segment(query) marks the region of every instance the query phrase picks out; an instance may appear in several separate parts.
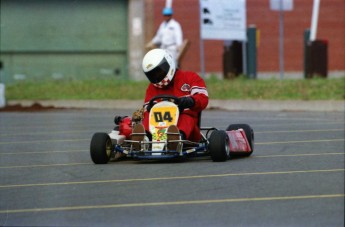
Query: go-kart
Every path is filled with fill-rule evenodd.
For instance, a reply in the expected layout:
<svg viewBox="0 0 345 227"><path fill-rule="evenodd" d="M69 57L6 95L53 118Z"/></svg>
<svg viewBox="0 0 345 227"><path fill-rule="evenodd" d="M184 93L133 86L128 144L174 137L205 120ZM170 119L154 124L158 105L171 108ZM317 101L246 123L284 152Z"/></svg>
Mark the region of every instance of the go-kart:
<svg viewBox="0 0 345 227"><path fill-rule="evenodd" d="M149 117L150 140L146 133L137 133L132 131L135 125L140 123L140 119L135 121L131 118L127 116L116 116L115 121L116 127L109 133L99 132L94 134L91 140L90 147L90 153L92 161L96 164L104 164L114 160L119 160L117 156L142 160L149 160L184 159L190 157L210 156L214 162L222 162L236 156L250 156L254 149L254 131L248 124L230 124L224 131L213 127L199 127L201 136L201 140L197 142L179 138L169 139L169 133L167 129L171 125L176 125L179 117L180 111L178 106L179 102L178 98L174 96L160 95L151 99L148 105L150 110ZM172 150L168 146L173 143L177 144L176 149ZM141 136L142 140L133 140L137 136Z"/></svg>

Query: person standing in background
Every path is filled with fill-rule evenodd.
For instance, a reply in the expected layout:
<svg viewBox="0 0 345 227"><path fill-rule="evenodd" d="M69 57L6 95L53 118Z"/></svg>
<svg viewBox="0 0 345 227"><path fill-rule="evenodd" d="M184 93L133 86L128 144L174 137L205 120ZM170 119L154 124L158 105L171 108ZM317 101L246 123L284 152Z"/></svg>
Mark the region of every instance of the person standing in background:
<svg viewBox="0 0 345 227"><path fill-rule="evenodd" d="M157 32L153 38L145 47L149 50L158 47L167 50L172 56L175 60L176 61L179 54L180 49L182 45L183 40L183 36L182 29L179 23L174 19L173 18L173 9L168 7L165 7L162 12L163 16L164 16L164 20L160 25L157 31Z"/></svg>

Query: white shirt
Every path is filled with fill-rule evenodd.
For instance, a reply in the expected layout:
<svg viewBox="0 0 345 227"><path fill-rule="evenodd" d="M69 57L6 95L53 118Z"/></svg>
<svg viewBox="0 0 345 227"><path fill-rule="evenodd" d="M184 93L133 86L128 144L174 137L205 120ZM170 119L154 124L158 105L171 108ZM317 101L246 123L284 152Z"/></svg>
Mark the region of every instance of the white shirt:
<svg viewBox="0 0 345 227"><path fill-rule="evenodd" d="M176 20L172 19L171 18L168 22L164 21L161 23L155 36L152 40L151 42L163 49L165 49L169 51L172 55L175 60L176 60L178 53L178 48L182 45L183 37L182 30L180 25Z"/></svg>

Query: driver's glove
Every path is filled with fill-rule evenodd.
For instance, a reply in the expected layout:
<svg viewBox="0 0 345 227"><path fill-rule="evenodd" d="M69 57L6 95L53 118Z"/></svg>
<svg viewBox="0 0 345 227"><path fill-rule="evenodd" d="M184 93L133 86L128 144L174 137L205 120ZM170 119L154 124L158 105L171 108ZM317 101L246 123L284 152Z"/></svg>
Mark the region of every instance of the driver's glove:
<svg viewBox="0 0 345 227"><path fill-rule="evenodd" d="M183 97L179 98L179 102L178 107L179 107L179 111L182 112L184 109L193 107L195 104L195 102L193 98L189 96L187 97Z"/></svg>

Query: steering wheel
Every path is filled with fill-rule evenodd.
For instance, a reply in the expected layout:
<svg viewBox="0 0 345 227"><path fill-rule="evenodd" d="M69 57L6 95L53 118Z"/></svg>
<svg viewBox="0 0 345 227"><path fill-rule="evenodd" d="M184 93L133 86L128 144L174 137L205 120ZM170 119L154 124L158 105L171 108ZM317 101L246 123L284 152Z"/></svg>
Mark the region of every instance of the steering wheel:
<svg viewBox="0 0 345 227"><path fill-rule="evenodd" d="M175 96L171 95L158 95L156 96L155 96L150 100L147 108L150 109L155 105L155 102L160 101L169 101L175 103L177 106L179 103L179 98Z"/></svg>

